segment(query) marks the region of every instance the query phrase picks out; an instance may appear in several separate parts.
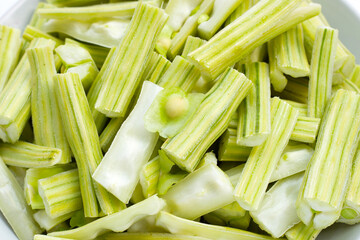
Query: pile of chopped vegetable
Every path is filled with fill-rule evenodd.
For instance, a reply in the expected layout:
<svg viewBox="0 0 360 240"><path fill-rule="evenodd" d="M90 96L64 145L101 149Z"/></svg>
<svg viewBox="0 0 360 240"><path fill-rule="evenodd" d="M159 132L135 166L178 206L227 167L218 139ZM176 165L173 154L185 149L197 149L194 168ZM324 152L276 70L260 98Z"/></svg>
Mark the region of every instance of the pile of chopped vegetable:
<svg viewBox="0 0 360 240"><path fill-rule="evenodd" d="M331 28L322 14L320 5L307 0L147 0L140 1L101 0L48 0L39 4L23 34L17 29L0 25L0 209L20 240L93 239L103 240L132 239L187 239L191 240L222 239L259 240L271 239L314 240L322 230L337 222L351 224L360 223L360 66L355 64L355 58L338 38L339 30Z"/></svg>

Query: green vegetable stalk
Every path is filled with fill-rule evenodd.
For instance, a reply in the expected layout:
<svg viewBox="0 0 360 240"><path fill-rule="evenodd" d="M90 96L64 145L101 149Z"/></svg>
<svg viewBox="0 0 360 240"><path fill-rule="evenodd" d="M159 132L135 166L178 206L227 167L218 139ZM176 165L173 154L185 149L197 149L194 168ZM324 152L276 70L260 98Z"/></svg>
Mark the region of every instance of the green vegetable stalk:
<svg viewBox="0 0 360 240"><path fill-rule="evenodd" d="M167 20L167 15L160 9L141 2L136 9L134 15L125 35L122 40L118 48L119 50L114 55L114 63L110 66L104 66L111 68L109 76L105 78L95 104L95 108L109 117L120 117L124 116L130 103L130 101L140 83L140 77L144 68L146 59L153 49L156 41L156 38Z"/></svg>
<svg viewBox="0 0 360 240"><path fill-rule="evenodd" d="M308 165L297 201L297 211L298 215L303 222L308 225L312 223L315 229L322 229L327 227L333 223L339 218L345 197L347 187L350 180L352 161L358 141L358 133L360 129L360 95L350 91L342 90L338 90L329 103L322 119L318 137L315 148L315 151Z"/></svg>
<svg viewBox="0 0 360 240"><path fill-rule="evenodd" d="M235 70L228 68L219 79L218 81L206 95L197 110L193 116L179 134L169 139L163 144L162 148L171 160L177 164L181 168L190 172L194 170L200 159L205 152L209 147L226 129L233 115L240 103L248 93L252 85L251 81L246 78L245 75L241 74Z"/></svg>

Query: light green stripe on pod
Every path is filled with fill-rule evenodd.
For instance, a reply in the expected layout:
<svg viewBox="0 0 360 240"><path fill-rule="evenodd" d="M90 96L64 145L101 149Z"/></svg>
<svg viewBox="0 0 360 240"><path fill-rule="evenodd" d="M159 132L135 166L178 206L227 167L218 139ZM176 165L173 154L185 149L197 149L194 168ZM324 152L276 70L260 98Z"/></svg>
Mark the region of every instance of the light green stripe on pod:
<svg viewBox="0 0 360 240"><path fill-rule="evenodd" d="M316 139L318 131L320 124L320 118L315 118L299 116L293 131L291 135L290 140L307 143L314 143Z"/></svg>
<svg viewBox="0 0 360 240"><path fill-rule="evenodd" d="M39 194L43 201L47 215L53 218L56 218L67 214L73 212L82 208L82 203L79 180L79 175L77 169L73 169L68 171L57 174L47 178L40 179L38 182Z"/></svg>
<svg viewBox="0 0 360 240"><path fill-rule="evenodd" d="M58 108L55 96L54 76L56 73L54 57L53 52L55 43L53 46L30 48L27 50L27 54L30 64L32 74L31 83L32 88L31 93L31 105L32 123L34 131L34 135L35 143L39 145L61 149L62 153L60 163L67 163L71 162L71 151L66 139L65 134L61 120L60 112Z"/></svg>
<svg viewBox="0 0 360 240"><path fill-rule="evenodd" d="M191 172L194 170L200 159L205 152L210 146L226 129L233 115L240 103L247 95L253 84L242 74L233 69L228 68L219 79L217 83L210 90L205 96L196 112L179 134L168 140L163 144L162 148L171 160L175 162L179 167Z"/></svg>
<svg viewBox="0 0 360 240"><path fill-rule="evenodd" d="M247 210L256 211L259 207L262 200L265 194L266 189L270 181L271 176L279 161L282 153L288 143L292 132L296 123L298 115L298 111L283 101L278 98L273 98L271 101L271 132L266 141L262 144L253 148L243 170L235 190L235 198L241 207Z"/></svg>
<svg viewBox="0 0 360 240"><path fill-rule="evenodd" d="M337 42L338 42L338 31L334 29L327 27L319 27L316 32L315 40L313 45L313 49L311 61L311 69L309 85L308 104L308 117L314 117L321 118L325 109L327 103L331 96L332 79Z"/></svg>
<svg viewBox="0 0 360 240"><path fill-rule="evenodd" d="M294 78L288 77L289 80L285 88L281 93L277 94L279 96L284 99L295 101L301 103L307 104L308 100L308 91L309 80L306 78Z"/></svg>
<svg viewBox="0 0 360 240"><path fill-rule="evenodd" d="M73 153L78 166L80 181L81 192L85 215L87 217L97 217L99 213L98 208L98 201L103 212L108 215L118 211L125 206L101 186L92 180L92 175L103 157L100 146L99 139L95 123L92 117L89 105L87 101L85 93L79 78L77 74L68 73L66 74L59 74L55 75L56 96L60 111L67 140Z"/></svg>
<svg viewBox="0 0 360 240"><path fill-rule="evenodd" d="M293 28L283 33L274 39L274 43L276 51L276 56L277 64L279 68L282 72L295 78L309 76L310 72L310 68L309 63L307 59L304 43L303 29L300 23Z"/></svg>
<svg viewBox="0 0 360 240"><path fill-rule="evenodd" d="M146 60L154 48L157 37L166 22L168 17L162 9L143 3L139 3L135 11L134 15L118 48L119 50L114 55L115 60L113 65L107 67L111 68L109 76L105 78L96 102L95 108L109 117L123 117L126 113L131 99L140 83L140 78L144 69Z"/></svg>
<svg viewBox="0 0 360 240"><path fill-rule="evenodd" d="M0 56L1 54L0 63L0 92L2 91L16 65L18 62L21 46L20 30L6 26L0 25Z"/></svg>
<svg viewBox="0 0 360 240"><path fill-rule="evenodd" d="M177 34L171 39L171 43L169 48L167 52L167 56L170 60L175 59L176 55L180 54L185 44L188 37L188 36L193 35L196 33L197 28L199 24L199 19L203 16L209 15L213 8L213 4L215 0L203 0L201 4L197 7L197 11L192 15L188 17Z"/></svg>
<svg viewBox="0 0 360 240"><path fill-rule="evenodd" d="M251 147L261 145L266 139L270 133L271 129L270 116L270 81L268 64L256 62L257 63L244 64L239 70L245 74L247 78L251 80L254 86L239 107L239 120L237 128L237 144Z"/></svg>
<svg viewBox="0 0 360 240"><path fill-rule="evenodd" d="M276 0L272 1L261 1L217 34L208 42L196 50L190 53L189 57L201 70L204 75L213 80L222 73L227 67L232 65L239 61L245 56L251 52L257 47L301 22L320 13L320 6L316 4L307 4L298 8L300 0Z"/></svg>
<svg viewBox="0 0 360 240"><path fill-rule="evenodd" d="M236 129L234 129L228 128L222 136L221 135L219 149L218 151L219 161L236 161L245 162L248 158L250 154L252 148L251 147L241 146L237 144L237 133Z"/></svg>
<svg viewBox="0 0 360 240"><path fill-rule="evenodd" d="M160 174L160 169L159 156L157 156L149 161L143 168L140 173L140 185L141 185L144 197L147 198L157 193L157 186Z"/></svg>
<svg viewBox="0 0 360 240"><path fill-rule="evenodd" d="M174 60L168 69L165 73L159 80L156 84L164 88L178 87L186 92L190 92L199 78L200 78L200 72L194 65L184 58L180 56L176 56Z"/></svg>
<svg viewBox="0 0 360 240"><path fill-rule="evenodd" d="M226 26L233 22L234 21L243 14L247 11L258 2L261 0L243 0L242 2L228 18L225 23Z"/></svg>
<svg viewBox="0 0 360 240"><path fill-rule="evenodd" d="M345 47L341 41L338 42L336 49L336 53L334 67L333 84L337 84L342 82L345 79L349 78L355 66L355 58L353 54ZM330 25L322 14L319 15L303 22L304 36L304 41L308 59L311 59L313 44L314 44L316 32L318 27L330 27Z"/></svg>
<svg viewBox="0 0 360 240"><path fill-rule="evenodd" d="M308 165L297 202L297 213L301 220L306 224L313 223L315 229L322 229L331 225L339 218L345 197L346 191L350 178L352 161L358 142L358 134L360 127L360 95L350 91L342 90L338 90L336 94L332 97L323 116L315 148L315 151Z"/></svg>
<svg viewBox="0 0 360 240"><path fill-rule="evenodd" d="M194 50L206 43L206 40L201 39L201 38L190 36L188 36L184 46L184 48L181 55L182 57L187 58L187 55Z"/></svg>
<svg viewBox="0 0 360 240"><path fill-rule="evenodd" d="M199 24L198 29L198 35L202 38L209 40L220 28L222 24L226 21L227 17L244 1L242 0L230 0L225 1L221 0L215 0L214 3L213 9L210 16L208 20Z"/></svg>
<svg viewBox="0 0 360 240"><path fill-rule="evenodd" d="M0 94L0 126L3 130L6 137L2 140L8 142L13 142L17 141L20 136L21 132L30 116L30 105L31 83L31 71L30 66L27 55L24 55L10 77L7 84L3 90ZM52 45L53 41L40 38L41 39L34 39L30 45L30 48L42 46Z"/></svg>
<svg viewBox="0 0 360 240"><path fill-rule="evenodd" d="M19 141L13 144L8 144L4 143L0 144L0 155L6 164L8 165L27 168L32 168L47 167L52 166L58 163L61 159L62 151L56 148L41 146L26 142Z"/></svg>
<svg viewBox="0 0 360 240"><path fill-rule="evenodd" d="M61 40L51 35L44 32L39 29L29 25L25 28L23 35L23 38L28 41L31 42L33 39L38 38L42 38L52 40L56 43L56 47L65 43Z"/></svg>
<svg viewBox="0 0 360 240"><path fill-rule="evenodd" d="M75 167L71 164L67 164L65 165L61 165L44 168L31 168L27 170L26 169L26 173L24 183L24 188L26 200L28 204L33 208L31 209L44 209L44 206L45 207L41 198L38 191L38 180L40 179L49 177L54 175L74 168Z"/></svg>
<svg viewBox="0 0 360 240"><path fill-rule="evenodd" d="M318 236L321 231L322 230L316 230L313 226L312 224L308 225L303 224L305 223L300 222L292 228L285 233L285 237L286 236L288 240L314 240Z"/></svg>
<svg viewBox="0 0 360 240"><path fill-rule="evenodd" d="M277 63L276 54L277 51L275 41L273 38L272 40L268 41L267 45L268 51L269 60L270 76L270 80L273 87L275 91L280 92L284 90L287 85L288 80L280 69Z"/></svg>

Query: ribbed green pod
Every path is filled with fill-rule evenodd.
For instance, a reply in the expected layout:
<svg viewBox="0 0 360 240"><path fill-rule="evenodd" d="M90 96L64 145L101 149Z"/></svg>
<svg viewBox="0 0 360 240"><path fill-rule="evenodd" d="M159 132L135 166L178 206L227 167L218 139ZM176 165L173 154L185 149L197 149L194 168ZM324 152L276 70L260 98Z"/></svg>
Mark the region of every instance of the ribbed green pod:
<svg viewBox="0 0 360 240"><path fill-rule="evenodd" d="M352 161L358 141L358 133L360 129L360 95L350 91L342 90L338 90L329 102L322 119L314 153L308 165L297 201L297 213L301 220L306 224L313 223L314 229L322 229L327 227L335 222L339 218L345 197L347 187L350 180Z"/></svg>
<svg viewBox="0 0 360 240"><path fill-rule="evenodd" d="M108 192L100 185L93 181L92 175L99 164L103 156L101 151L99 139L95 123L92 117L89 105L87 101L85 93L79 78L77 74L68 73L55 75L56 97L59 107L67 139L78 166L80 181L80 185L85 215L87 217L97 217L99 213L98 206L98 201L103 212L108 215L116 212L125 207L121 202Z"/></svg>
<svg viewBox="0 0 360 240"><path fill-rule="evenodd" d="M67 214L73 212L82 208L82 203L79 180L79 175L77 169L73 169L68 171L57 174L50 177L41 179L38 181L39 193L43 201L47 215L53 218L56 218Z"/></svg>
<svg viewBox="0 0 360 240"><path fill-rule="evenodd" d="M154 51L148 59L145 68L142 78L143 81L147 80L152 82L155 83L161 78L170 66L171 64L172 63L163 56L155 52Z"/></svg>
<svg viewBox="0 0 360 240"><path fill-rule="evenodd" d="M180 54L185 44L188 37L188 36L193 35L196 33L197 28L199 24L199 20L202 16L207 15L212 11L214 2L216 0L202 0L200 6L197 7L197 11L192 15L187 18L176 35L171 39L171 43L169 48L167 52L167 56L170 60L175 59L176 55Z"/></svg>
<svg viewBox="0 0 360 240"><path fill-rule="evenodd" d="M20 112L16 117L15 121L9 124L5 125L0 125L0 136L1 140L5 142L14 143L18 141L30 117L30 113L31 109L30 98L29 100L23 107L20 111Z"/></svg>
<svg viewBox="0 0 360 240"><path fill-rule="evenodd" d="M243 0L242 2L228 18L225 23L226 26L233 22L234 21L243 14L247 11L258 2L261 0Z"/></svg>
<svg viewBox="0 0 360 240"><path fill-rule="evenodd" d="M64 44L64 41L61 40L51 35L46 33L35 27L28 25L25 29L23 34L23 38L28 41L30 42L34 39L37 38L42 38L52 40L56 43L56 47L57 46Z"/></svg>
<svg viewBox="0 0 360 240"><path fill-rule="evenodd" d="M111 66L115 60L115 54L118 50L118 48L112 48L109 52L107 56L103 66L100 70L99 74L97 76L94 80L87 94L87 98L90 109L97 129L98 133L101 133L105 127L108 120L106 116L95 109L95 104L100 92L100 90L106 77L110 74L110 68L107 66Z"/></svg>
<svg viewBox="0 0 360 240"><path fill-rule="evenodd" d="M42 18L41 19L37 13L38 10L41 9L46 8L50 8L54 7L53 5L42 2L39 2L36 9L35 10L28 25L32 26L36 28L41 28L43 25L47 20L47 19Z"/></svg>
<svg viewBox="0 0 360 240"><path fill-rule="evenodd" d="M1 143L0 146L0 156L4 161L8 165L20 167L31 168L47 167L52 166L58 163L61 159L62 154L62 150L56 148L37 145L27 142L19 141L13 144Z"/></svg>
<svg viewBox="0 0 360 240"><path fill-rule="evenodd" d="M105 153L108 150L112 142L125 119L123 118L112 118L102 132L100 136L100 142L101 148Z"/></svg>
<svg viewBox="0 0 360 240"><path fill-rule="evenodd" d="M243 1L244 0L231 0L225 1L219 0L215 0L214 3L213 9L210 16L208 20L201 23L199 25L197 30L200 37L208 40L220 29L222 25L230 15Z"/></svg>
<svg viewBox="0 0 360 240"><path fill-rule="evenodd" d="M205 152L216 139L226 130L227 126L231 119L232 115L236 110L240 103L247 95L253 84L242 74L233 69L228 68L219 79L217 83L212 88L205 96L199 107L193 116L179 134L169 139L163 144L162 148L171 160L175 162L179 167L191 172L194 170L200 159Z"/></svg>
<svg viewBox="0 0 360 240"><path fill-rule="evenodd" d="M237 131L236 129L228 128L225 132L221 137L220 139L220 143L218 153L218 157L219 161L236 161L245 162L248 158L250 154L252 148L251 147L241 146L237 144Z"/></svg>
<svg viewBox="0 0 360 240"><path fill-rule="evenodd" d="M309 84L308 105L308 116L311 117L321 118L325 109L327 103L331 96L332 78L337 44L338 42L338 31L334 29L327 27L319 27L316 32L315 40L313 46L311 61L311 68Z"/></svg>
<svg viewBox="0 0 360 240"><path fill-rule="evenodd" d="M350 81L354 83L359 89L360 85L360 65L356 65L350 77Z"/></svg>
<svg viewBox="0 0 360 240"><path fill-rule="evenodd" d="M57 226L58 226L66 221L72 217L74 213L70 213L56 218L52 218L48 216L45 210L39 210L33 214L33 216L35 220L40 226L42 228L49 232L55 228Z"/></svg>
<svg viewBox="0 0 360 240"><path fill-rule="evenodd" d="M359 223L360 221L360 166L359 168L360 160L360 150L359 145L352 165L351 180L350 180L346 195L344 204L341 211L341 215L339 220L337 221L340 222L346 223L348 224L352 224Z"/></svg>
<svg viewBox="0 0 360 240"><path fill-rule="evenodd" d="M294 101L290 100L286 100L282 99L287 103L290 104L292 107L296 108L299 112L299 117L306 117L307 115L307 104Z"/></svg>
<svg viewBox="0 0 360 240"><path fill-rule="evenodd" d="M307 143L314 143L316 139L318 131L320 124L320 118L315 118L299 116L296 123L293 131L291 135L290 140Z"/></svg>
<svg viewBox="0 0 360 240"><path fill-rule="evenodd" d="M187 58L187 55L194 50L206 43L206 40L201 39L201 38L190 36L188 36L184 46L184 48L181 55L182 57Z"/></svg>
<svg viewBox="0 0 360 240"><path fill-rule="evenodd" d="M34 137L35 143L39 145L61 149L61 159L59 163L67 163L71 162L71 151L66 139L65 134L61 120L60 112L57 105L56 99L54 98L55 94L54 77L57 72L56 71L53 51L55 46L48 47L29 48L27 51L27 55L29 60L32 73L31 84L32 87L31 92L31 107L32 123L34 131Z"/></svg>
<svg viewBox="0 0 360 240"><path fill-rule="evenodd" d="M333 84L337 84L341 82L345 79L349 78L355 66L355 58L353 54L345 47L341 41L338 42L336 49L336 53L334 67ZM310 19L305 21L302 23L304 31L304 40L305 46L307 53L308 59L311 59L313 44L314 44L316 32L318 27L330 27L330 25L322 14L319 15Z"/></svg>
<svg viewBox="0 0 360 240"><path fill-rule="evenodd" d="M321 231L322 230L316 230L311 223L310 225L305 225L304 223L300 222L292 228L285 233L285 237L286 236L288 240L313 240L318 236Z"/></svg>
<svg viewBox="0 0 360 240"><path fill-rule="evenodd" d="M249 146L251 147L261 145L266 139L270 133L271 129L270 116L270 81L268 64L256 62L254 63L244 64L239 70L245 74L247 78L251 80L253 84L253 87L247 96L239 106L239 120L237 128L237 144L244 146Z"/></svg>
<svg viewBox="0 0 360 240"><path fill-rule="evenodd" d="M10 77L4 89L0 94L0 127L4 133L0 134L4 142L16 142L20 136L21 132L30 116L30 106L31 84L31 70L27 55L24 55ZM53 41L40 38L41 39L34 39L29 46L30 49L35 47L53 45Z"/></svg>
<svg viewBox="0 0 360 240"><path fill-rule="evenodd" d="M293 28L285 32L278 36L273 40L275 44L277 65L282 72L295 78L309 76L310 68L308 60L306 54L304 43L303 29L300 23Z"/></svg>
<svg viewBox="0 0 360 240"><path fill-rule="evenodd" d="M159 156L157 156L149 161L143 168L140 174L140 185L141 185L144 197L147 198L157 193L157 186L160 174L160 169Z"/></svg>
<svg viewBox="0 0 360 240"><path fill-rule="evenodd" d="M164 74L164 75L155 83L164 88L178 87L186 92L190 92L201 75L199 70L191 63L186 59L180 56L176 56L174 60L170 66Z"/></svg>
<svg viewBox="0 0 360 240"><path fill-rule="evenodd" d="M131 18L137 5L137 2L131 1L126 1L122 2L114 3L82 7L74 7L52 8L43 8L37 10L37 14L41 17L49 19L64 19L68 18L73 19L79 21L88 21L92 19L101 18L109 18L116 17L127 18ZM156 2L153 0L151 1L144 1L148 3L153 4Z"/></svg>
<svg viewBox="0 0 360 240"><path fill-rule="evenodd" d="M309 80L306 78L294 78L288 77L288 82L284 90L280 93L278 95L282 98L289 100L295 101L301 103L307 104L308 100L308 95L309 89L308 91Z"/></svg>
<svg viewBox="0 0 360 240"><path fill-rule="evenodd" d="M70 164L71 165L67 164L65 165L61 165L43 168L31 168L26 170L26 173L24 183L24 189L26 200L29 205L31 205L32 209L44 209L44 205L38 191L38 180L40 179L49 177L54 175L74 168L74 165Z"/></svg>
<svg viewBox="0 0 360 240"><path fill-rule="evenodd" d="M2 91L15 67L18 62L21 46L20 30L6 26L0 25L0 55L2 56L0 59L0 92Z"/></svg>
<svg viewBox="0 0 360 240"><path fill-rule="evenodd" d="M235 198L241 207L247 210L256 211L259 207L262 200L265 194L266 189L270 181L271 176L280 159L281 155L289 140L297 120L298 115L298 111L283 101L278 98L273 98L271 101L271 132L266 141L262 144L253 148L248 159L245 164L245 166L235 189Z"/></svg>
<svg viewBox="0 0 360 240"><path fill-rule="evenodd" d="M95 104L95 108L109 117L122 117L125 115L131 99L140 83L140 77L142 74L146 60L154 48L157 36L166 22L168 17L162 9L148 5L144 3L140 3L135 10L134 15L118 48L119 49L114 55L114 64L105 67L110 67L110 74L105 78Z"/></svg>
<svg viewBox="0 0 360 240"><path fill-rule="evenodd" d="M280 69L277 62L276 55L277 50L276 47L275 40L273 39L269 41L268 40L267 46L269 59L270 77L271 83L275 91L280 92L284 90L287 85L288 80Z"/></svg>
<svg viewBox="0 0 360 240"><path fill-rule="evenodd" d="M304 7L300 7L296 9L301 1L299 0L275 0L273 1L261 1L225 28L218 33L208 42L196 50L190 53L189 57L201 70L204 75L211 79L215 79L219 75L229 66L233 65L255 49L257 47L283 32L286 31L297 24L320 13L320 6L315 4L309 4Z"/></svg>
<svg viewBox="0 0 360 240"><path fill-rule="evenodd" d="M351 81L347 79L345 79L339 84L333 85L331 91L332 89L332 94L334 94L337 90L342 89L356 92L356 93L360 94L360 89Z"/></svg>

